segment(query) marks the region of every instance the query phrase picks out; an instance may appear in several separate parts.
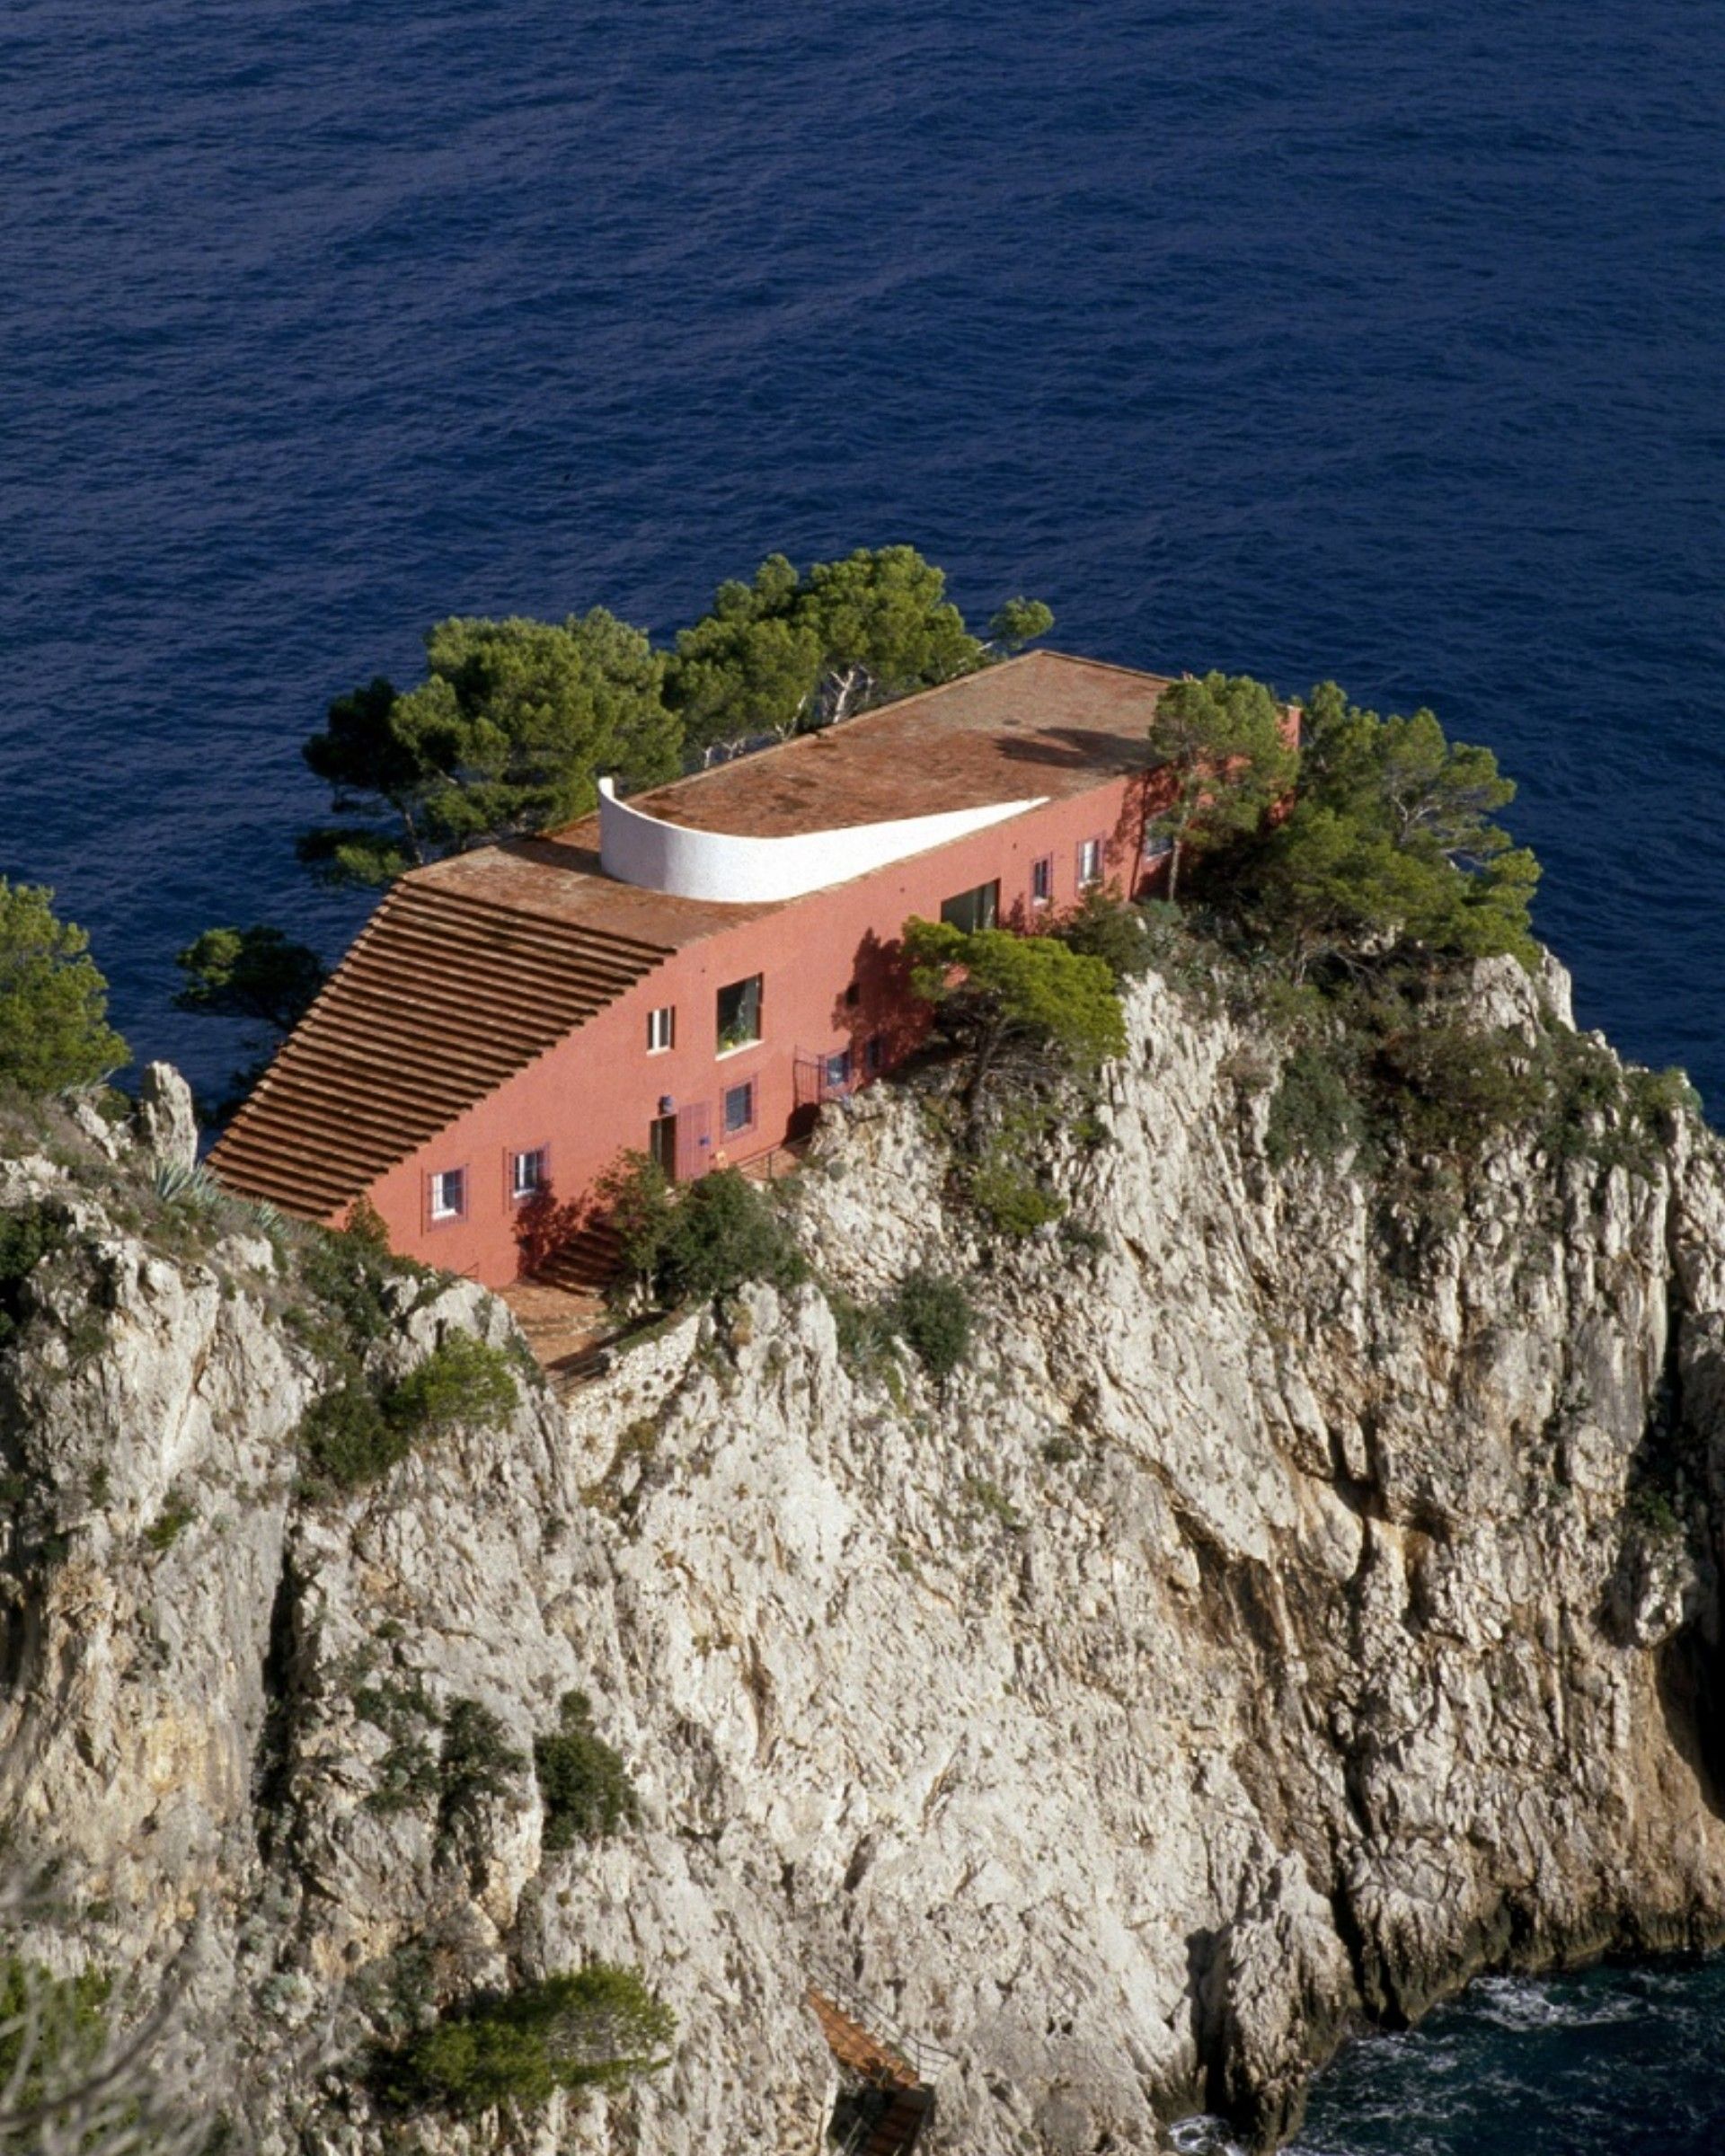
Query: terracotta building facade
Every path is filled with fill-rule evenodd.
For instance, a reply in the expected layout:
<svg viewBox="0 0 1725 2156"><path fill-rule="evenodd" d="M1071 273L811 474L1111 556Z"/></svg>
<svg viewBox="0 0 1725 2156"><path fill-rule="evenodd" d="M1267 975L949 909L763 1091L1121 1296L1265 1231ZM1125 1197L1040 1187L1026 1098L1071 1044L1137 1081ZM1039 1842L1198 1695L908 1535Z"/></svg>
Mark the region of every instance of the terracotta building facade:
<svg viewBox="0 0 1725 2156"><path fill-rule="evenodd" d="M871 1082L918 1044L929 1014L908 992L899 939L911 915L1034 932L1100 885L1137 896L1163 868L1154 817L1163 800L1146 734L1163 678L1039 651L631 800L555 835L473 850L407 876L393 889L214 1152L211 1164L229 1186L308 1218L339 1223L362 1197L378 1209L397 1250L499 1286L519 1277L547 1206L579 1198L623 1150L649 1152L679 1180L752 1160L805 1130L819 1103Z"/></svg>

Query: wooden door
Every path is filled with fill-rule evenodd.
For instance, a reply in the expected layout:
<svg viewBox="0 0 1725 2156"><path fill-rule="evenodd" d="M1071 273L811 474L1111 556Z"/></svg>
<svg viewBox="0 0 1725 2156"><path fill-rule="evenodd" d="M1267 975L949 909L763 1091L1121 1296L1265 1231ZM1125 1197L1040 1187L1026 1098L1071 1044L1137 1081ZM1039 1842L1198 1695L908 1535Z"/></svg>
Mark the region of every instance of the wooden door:
<svg viewBox="0 0 1725 2156"><path fill-rule="evenodd" d="M683 1105L676 1115L675 1173L677 1180L693 1180L705 1173L712 1162L711 1103L704 1101Z"/></svg>

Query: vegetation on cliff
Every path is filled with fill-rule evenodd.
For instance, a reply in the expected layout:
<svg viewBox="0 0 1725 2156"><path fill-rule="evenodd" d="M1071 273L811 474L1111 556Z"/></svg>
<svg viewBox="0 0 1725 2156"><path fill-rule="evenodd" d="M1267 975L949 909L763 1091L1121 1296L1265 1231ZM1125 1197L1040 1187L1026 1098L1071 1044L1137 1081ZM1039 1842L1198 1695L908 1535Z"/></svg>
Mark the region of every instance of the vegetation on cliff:
<svg viewBox="0 0 1725 2156"><path fill-rule="evenodd" d="M12 883L0 875L0 1091L38 1095L94 1083L130 1060L126 1042L107 1024L107 985L89 954L87 935L74 924L59 920L53 909L53 892L44 887Z"/></svg>
<svg viewBox="0 0 1725 2156"><path fill-rule="evenodd" d="M596 1961L577 1972L544 1978L505 1993L482 1996L450 2010L395 2054L380 2058L373 2078L381 2093L403 2108L441 2107L469 2116L507 2106L543 2104L559 2090L589 2086L617 2087L637 2075L663 2071L677 2028L676 2016L632 1968Z"/></svg>

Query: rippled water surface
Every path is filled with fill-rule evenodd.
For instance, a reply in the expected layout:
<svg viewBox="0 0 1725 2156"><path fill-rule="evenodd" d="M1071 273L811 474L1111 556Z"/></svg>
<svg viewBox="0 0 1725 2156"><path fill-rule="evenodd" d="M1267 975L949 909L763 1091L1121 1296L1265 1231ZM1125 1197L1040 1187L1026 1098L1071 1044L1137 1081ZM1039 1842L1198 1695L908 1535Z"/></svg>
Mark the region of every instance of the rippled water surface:
<svg viewBox="0 0 1725 2156"><path fill-rule="evenodd" d="M1544 1980L1492 1978L1480 1981L1409 2035L1363 2037L1347 2046L1314 2088L1305 2128L1286 2156L1716 2156L1725 2145L1725 1960L1604 1968ZM1181 2156L1243 2156L1220 2119L1193 2117L1173 2129Z"/></svg>
<svg viewBox="0 0 1725 2156"><path fill-rule="evenodd" d="M272 915L336 946L356 910L307 889L289 839L323 805L296 754L329 695L380 667L411 677L423 626L453 609L559 613L601 601L665 632L772 546L803 555L907 536L944 562L969 610L1022 587L1051 598L1066 645L1140 662L1256 669L1290 689L1332 672L1367 699L1433 701L1455 729L1493 740L1525 782L1520 826L1548 862L1543 926L1579 970L1583 1015L1724 1095L1720 720L1725 17L1713 0L1427 5L1395 0L1031 8L1021 0L841 0L725 10L662 0L615 8L538 0L10 0L0 14L0 526L6 694L0 713L0 868L51 881L93 933L136 1042L218 1071L230 1046L166 1010L172 949L211 919Z"/></svg>
<svg viewBox="0 0 1725 2156"><path fill-rule="evenodd" d="M1371 701L1432 701L1456 730L1493 741L1525 783L1518 824L1548 864L1542 925L1579 971L1581 1013L1649 1060L1682 1060L1725 1100L1721 552L1725 398L1725 14L1714 0L1166 4L873 0L724 9L660 0L613 8L536 0L10 0L0 14L0 870L52 881L93 936L134 1042L218 1075L233 1045L169 1010L173 949L210 920L274 917L337 949L357 910L306 887L290 838L323 805L296 754L330 694L379 668L411 677L422 627L455 609L559 614L602 601L665 633L774 546L801 557L903 536L946 564L968 610L1022 588L1052 600L1065 645L1150 665L1248 667L1292 690L1327 672ZM1720 2150L1725 1970L1479 1988L1416 2036L1353 2049L1322 2082L1303 2150L1338 2156Z"/></svg>
<svg viewBox="0 0 1725 2156"><path fill-rule="evenodd" d="M1487 1980L1405 2037L1364 2040L1350 2047L1317 2085L1307 2124L1292 2156L1717 2156L1725 2146L1725 1961L1702 1966L1667 1965L1638 1969L1606 1968L1547 1981Z"/></svg>

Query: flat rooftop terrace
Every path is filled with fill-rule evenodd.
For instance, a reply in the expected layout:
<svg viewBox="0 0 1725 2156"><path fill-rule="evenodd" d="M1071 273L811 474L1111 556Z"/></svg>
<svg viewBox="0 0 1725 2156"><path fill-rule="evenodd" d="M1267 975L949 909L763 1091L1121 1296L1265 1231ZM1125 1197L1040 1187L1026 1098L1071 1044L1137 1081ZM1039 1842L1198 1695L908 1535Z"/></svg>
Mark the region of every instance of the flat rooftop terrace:
<svg viewBox="0 0 1725 2156"><path fill-rule="evenodd" d="M631 806L665 822L742 836L789 836L1042 797L1063 800L1154 764L1146 731L1167 677L1048 651L1036 651L628 799ZM556 833L483 847L416 871L404 881L675 949L784 902L720 903L675 897L619 882L601 870L598 817L591 815Z"/></svg>

